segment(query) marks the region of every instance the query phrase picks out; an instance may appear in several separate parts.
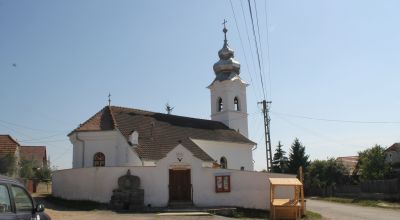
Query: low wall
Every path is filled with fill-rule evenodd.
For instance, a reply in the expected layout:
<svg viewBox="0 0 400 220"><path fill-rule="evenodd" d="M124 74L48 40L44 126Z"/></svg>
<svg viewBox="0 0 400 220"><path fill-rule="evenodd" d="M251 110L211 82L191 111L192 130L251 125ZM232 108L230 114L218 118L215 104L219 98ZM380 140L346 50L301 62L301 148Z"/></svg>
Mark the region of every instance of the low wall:
<svg viewBox="0 0 400 220"><path fill-rule="evenodd" d="M89 200L104 203L109 203L113 189L117 189L117 181L120 176L125 175L129 168L131 173L139 177L141 181L141 188L144 189L145 195L144 201L146 206L149 204L154 207L164 207L168 205L169 192L168 187L168 168L164 167L94 167L90 168L85 168L62 170L54 172L52 179L52 192L54 196L71 200ZM264 209L269 209L269 185L268 178L272 177L289 178L295 175L278 174L246 171L193 167L191 170L191 174L193 189L193 201L195 205L200 207L221 206L234 206L247 208ZM230 176L231 186L231 192L221 193L215 193L215 176L223 174ZM277 190L277 197L288 197L293 194L292 188L281 188Z"/></svg>

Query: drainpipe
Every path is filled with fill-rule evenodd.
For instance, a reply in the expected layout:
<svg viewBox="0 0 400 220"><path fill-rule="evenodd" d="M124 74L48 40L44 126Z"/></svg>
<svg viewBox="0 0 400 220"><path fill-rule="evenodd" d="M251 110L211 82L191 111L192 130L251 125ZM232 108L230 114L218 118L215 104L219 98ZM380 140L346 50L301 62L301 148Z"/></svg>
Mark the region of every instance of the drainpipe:
<svg viewBox="0 0 400 220"><path fill-rule="evenodd" d="M82 168L84 168L85 156L85 144L84 140L80 139L78 135L78 133L76 133L76 139L82 143Z"/></svg>

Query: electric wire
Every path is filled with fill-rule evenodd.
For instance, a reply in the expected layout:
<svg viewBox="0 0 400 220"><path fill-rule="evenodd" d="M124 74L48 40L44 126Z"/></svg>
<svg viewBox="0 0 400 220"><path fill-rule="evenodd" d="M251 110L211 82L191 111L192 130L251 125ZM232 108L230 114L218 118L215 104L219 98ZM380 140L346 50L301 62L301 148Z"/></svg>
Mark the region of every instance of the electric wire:
<svg viewBox="0 0 400 220"><path fill-rule="evenodd" d="M252 9L251 5L250 0L248 0L248 3L250 15L252 27L254 41L256 49L257 58L259 70L260 77L263 93L264 100L266 100L265 89L263 80L262 73L261 63L259 50L257 40L254 24L253 13L252 14Z"/></svg>
<svg viewBox="0 0 400 220"><path fill-rule="evenodd" d="M276 115L286 116L289 117L306 119L311 120L321 121L330 122L343 123L362 124L400 124L400 121L368 121L350 120L332 119L322 118L312 117L299 115L282 113L276 112L270 112Z"/></svg>
<svg viewBox="0 0 400 220"><path fill-rule="evenodd" d="M248 62L247 56L245 51L243 42L241 36L236 15L232 2L232 0L229 0L231 8L233 14L236 27L238 34L240 40L241 46L245 60L246 66L249 73L250 79L252 85L255 85L253 82L252 75ZM254 86L253 89L254 93L256 93L255 91L260 91ZM258 94L254 94L256 95Z"/></svg>
<svg viewBox="0 0 400 220"><path fill-rule="evenodd" d="M266 54L267 57L266 70L268 78L269 86L269 92L268 94L270 99L272 99L272 91L271 72L271 67L270 52L269 33L268 7L268 0L265 0L264 9L265 18L266 28L266 49L267 47Z"/></svg>

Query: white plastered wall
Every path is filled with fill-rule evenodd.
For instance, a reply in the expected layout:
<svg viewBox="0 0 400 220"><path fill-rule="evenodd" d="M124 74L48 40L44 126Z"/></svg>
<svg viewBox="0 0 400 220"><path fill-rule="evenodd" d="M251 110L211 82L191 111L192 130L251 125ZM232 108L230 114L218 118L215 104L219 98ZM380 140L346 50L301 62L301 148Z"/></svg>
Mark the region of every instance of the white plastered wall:
<svg viewBox="0 0 400 220"><path fill-rule="evenodd" d="M244 136L248 137L248 126L247 109L246 90L247 84L243 82L239 79L233 80L216 81L209 87L211 94L211 119L216 121L220 121L229 127L235 130L240 132ZM222 98L223 104L223 111L219 112L217 111L218 105L218 101L219 97ZM235 111L234 104L234 99L236 96L239 100L239 107L240 111Z"/></svg>
<svg viewBox="0 0 400 220"><path fill-rule="evenodd" d="M191 170L191 179L193 187L193 201L195 205L200 207L221 206L233 206L260 209L269 209L269 188L268 177L295 177L292 175L263 173L259 172L208 168L202 167L203 161L196 158L182 145L179 145L166 155L168 156L157 162L157 167L94 167L64 170L56 171L53 175L52 191L54 196L72 200L88 200L105 203L108 203L112 194L112 190L117 188L117 181L120 176L125 175L129 168L132 174L138 176L141 181L141 187L145 192L145 196L144 201L145 205L151 204L154 207L167 207L169 194L168 190L169 178L169 169L176 168L186 168ZM215 193L215 176L220 174L229 175L231 182L231 192L221 193ZM289 189L282 189L277 192L278 197L288 197L293 191ZM180 163L177 157L181 158Z"/></svg>
<svg viewBox="0 0 400 220"><path fill-rule="evenodd" d="M132 146L129 145L126 140L119 131L98 131L94 132L76 132L70 136L70 140L73 145L73 168L78 168L82 167L82 163L84 163L84 167L92 167L94 154L98 152L102 152L105 156L105 160L106 166L141 166L142 164L140 159L134 151Z"/></svg>
<svg viewBox="0 0 400 220"><path fill-rule="evenodd" d="M209 155L218 163L220 163L220 158L224 156L227 160L228 169L235 169L239 170L243 166L245 170L253 171L253 167L252 148L255 147L251 144L242 143L224 142L211 141L207 140L192 139L193 142L205 151Z"/></svg>

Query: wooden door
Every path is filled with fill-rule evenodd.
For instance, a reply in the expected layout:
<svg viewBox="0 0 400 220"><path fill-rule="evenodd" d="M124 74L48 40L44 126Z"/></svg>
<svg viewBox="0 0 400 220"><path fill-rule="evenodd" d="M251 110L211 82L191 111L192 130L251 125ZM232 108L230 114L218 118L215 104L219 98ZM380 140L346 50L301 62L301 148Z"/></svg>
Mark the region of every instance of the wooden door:
<svg viewBox="0 0 400 220"><path fill-rule="evenodd" d="M191 176L189 168L188 170L169 170L169 197L170 201L190 201L192 200L191 195Z"/></svg>

